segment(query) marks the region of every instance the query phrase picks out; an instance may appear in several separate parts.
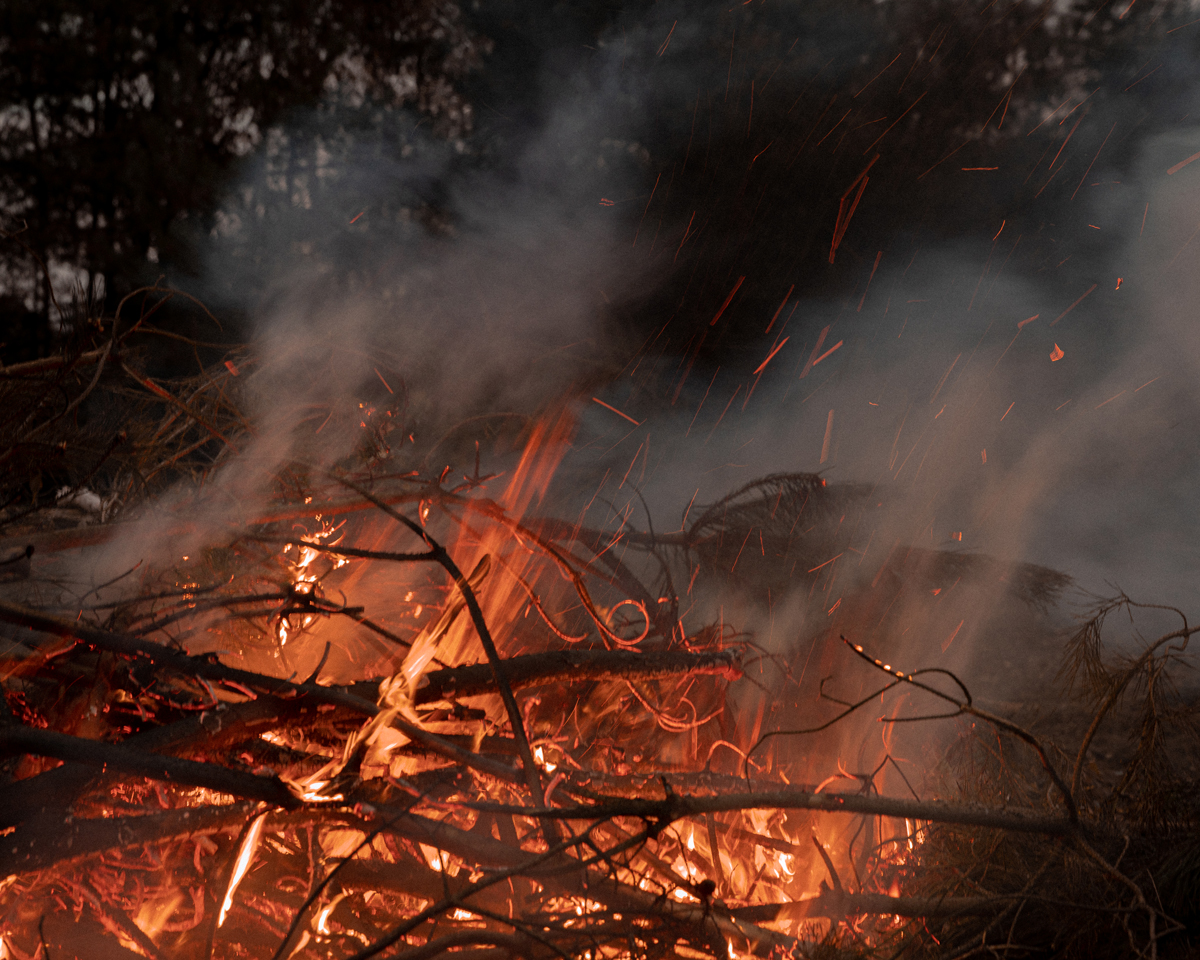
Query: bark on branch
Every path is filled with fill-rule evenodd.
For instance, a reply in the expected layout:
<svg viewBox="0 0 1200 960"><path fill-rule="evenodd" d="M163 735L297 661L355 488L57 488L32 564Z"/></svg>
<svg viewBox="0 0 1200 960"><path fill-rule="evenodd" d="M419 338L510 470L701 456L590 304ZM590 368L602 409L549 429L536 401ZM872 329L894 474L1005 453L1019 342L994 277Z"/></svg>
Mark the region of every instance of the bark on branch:
<svg viewBox="0 0 1200 960"><path fill-rule="evenodd" d="M507 679L514 690L542 684L612 680L653 680L684 675L716 675L732 681L743 676L737 657L732 651L696 654L672 651L637 652L597 650L562 650L514 657L503 661ZM489 664L474 664L429 672L424 679L428 682L419 687L415 698L417 704L498 692Z"/></svg>
<svg viewBox="0 0 1200 960"><path fill-rule="evenodd" d="M146 752L121 744L76 737L54 731L18 726L0 728L0 755L30 754L117 770L127 774L158 780L206 788L238 797L257 800L290 809L299 806L301 802L277 776L261 776L228 769L224 766Z"/></svg>
<svg viewBox="0 0 1200 960"><path fill-rule="evenodd" d="M721 812L761 809L787 809L849 814L860 814L919 820L1048 835L1065 835L1076 829L1072 821L1061 817L1045 817L1030 811L1005 810L947 803L942 801L923 801L865 795L822 793L797 790L778 790L763 792L701 796L674 795L663 800L616 799L594 804L554 808L526 808L497 804L475 804L474 808L490 812L569 820L596 820L614 817L633 817L663 825L685 818Z"/></svg>

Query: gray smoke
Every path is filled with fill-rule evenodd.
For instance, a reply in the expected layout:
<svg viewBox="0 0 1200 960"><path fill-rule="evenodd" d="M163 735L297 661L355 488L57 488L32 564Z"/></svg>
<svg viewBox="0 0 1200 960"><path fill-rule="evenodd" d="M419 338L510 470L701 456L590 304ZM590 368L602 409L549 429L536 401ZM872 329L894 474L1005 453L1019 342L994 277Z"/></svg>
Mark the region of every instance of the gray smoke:
<svg viewBox="0 0 1200 960"><path fill-rule="evenodd" d="M819 470L833 484L863 484L872 506L849 542L858 551L815 600L784 595L771 603L698 601L688 624L728 614L782 651L819 632L840 594L872 581L897 543L1056 567L1099 594L1117 585L1142 599L1189 605L1196 589L1198 330L1193 315L1200 164L1166 172L1196 151L1200 134L1138 132L1124 106L1098 105L1087 125L1141 138L1130 161L1100 154L1075 199L1046 202L1044 219L1024 217L1048 250L1036 263L1013 254L1021 232L998 223L979 224L979 236L895 241L862 295L808 295L802 278L773 335L789 337L757 378L742 364L695 370L676 400L670 387L685 359L655 354L652 340L614 321L646 301L672 268L669 252L633 243L633 218L610 216L612 206L645 204L654 168L637 134L641 90L689 101L696 87L724 82L705 11L681 10L618 21L583 71L551 56L538 116L500 162L465 168L456 152L412 136L415 161L364 140L344 150L324 181L311 171L302 191L284 190L282 208L259 205L268 157L231 196L226 253L213 256L211 291L232 298L244 279L259 363L251 389L256 438L189 509L194 532L180 539L170 499L102 557L88 575L101 582L140 559L152 564L193 549L254 514L279 466L298 456L331 462L354 455L354 429L311 432L312 417L340 410L333 422L351 424L364 395L405 407L408 426L426 445L465 418L497 414L529 416L560 403L576 406L581 430L549 508L573 517L596 495L588 523L642 522L640 493L658 529L674 529L688 503L707 504L760 475ZM1014 621L997 587L965 589L936 613L913 614L922 640L911 656L963 662ZM871 33L832 30L831 51L871 50ZM317 118L298 118L287 136L310 145L324 136ZM590 400L593 395L633 417L639 427ZM677 60L657 55L669 29ZM437 449L437 457L464 467L460 451ZM1048 252L1053 246L1071 261L1065 269ZM766 338L760 360L777 344Z"/></svg>

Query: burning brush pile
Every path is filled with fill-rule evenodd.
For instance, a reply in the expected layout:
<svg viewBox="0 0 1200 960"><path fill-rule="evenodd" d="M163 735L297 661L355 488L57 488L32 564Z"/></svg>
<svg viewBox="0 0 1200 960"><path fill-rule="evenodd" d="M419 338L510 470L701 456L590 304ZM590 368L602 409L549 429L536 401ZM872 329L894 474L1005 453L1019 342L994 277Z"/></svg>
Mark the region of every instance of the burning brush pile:
<svg viewBox="0 0 1200 960"><path fill-rule="evenodd" d="M1049 604L1067 581L1039 567L996 573L985 558L901 550L796 647L772 650L722 617L694 623L680 604L730 571L748 587L788 580L819 598L858 492L805 475L766 478L705 509L670 536L536 515L571 429L566 415L530 423L514 466L501 476L400 469L402 458L386 452L325 468L295 460L279 474L268 506L185 557L67 597L62 582L40 581L21 542L102 542L142 509L122 477L151 488L152 469L199 479L174 521L184 532L203 488L238 444L234 361L181 382L148 379L122 352L114 333L105 352L6 374L10 403L7 552L15 558L0 608L4 799L0 827L0 956L16 958L512 958L1117 956L1185 954L1200 897L1195 781L1177 751L1194 718L1168 684L1192 631L1187 621L1134 654L1117 659L1103 647L1105 617L1137 609L1125 597L1101 606L1068 648L1078 702L1091 711L1070 751L979 705L959 677L935 664L890 663L885 634L866 628L941 580L1003 575L1025 603ZM71 433L71 414L93 390L108 390L129 406L122 439ZM949 730L923 770L886 745L847 752L846 743L879 743L880 711L889 730ZM42 438L60 452L57 506L39 513L28 486ZM1091 745L1135 711L1139 723L1116 778L1092 763ZM115 521L66 527L64 502L100 485Z"/></svg>

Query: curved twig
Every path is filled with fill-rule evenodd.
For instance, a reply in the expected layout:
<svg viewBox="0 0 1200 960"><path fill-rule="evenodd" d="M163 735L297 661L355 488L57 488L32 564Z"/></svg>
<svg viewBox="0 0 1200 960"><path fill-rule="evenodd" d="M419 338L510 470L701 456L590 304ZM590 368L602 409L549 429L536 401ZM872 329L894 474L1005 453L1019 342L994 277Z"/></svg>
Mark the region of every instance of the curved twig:
<svg viewBox="0 0 1200 960"><path fill-rule="evenodd" d="M1148 646L1138 658L1112 686L1107 696L1098 708L1079 748L1072 773L1071 788L1072 796L1078 792L1083 768L1088 750L1102 722L1131 681L1162 646L1174 640L1183 639L1185 648L1189 637L1200 630L1200 628L1189 628L1185 614L1175 608L1156 605L1144 605L1127 601L1129 605L1141 608L1167 609L1176 613L1182 618L1184 626L1180 629L1164 635Z"/></svg>
<svg viewBox="0 0 1200 960"><path fill-rule="evenodd" d="M928 668L907 675L867 653L861 645L853 644L842 635L841 640L860 657L877 669L955 706L958 714L967 714L982 720L1017 737L1033 748L1042 766L1058 791L1072 823L1078 823L1078 811L1073 794L1052 763L1046 750L1038 739L1019 725L973 706L969 692L964 684L950 671L940 668ZM950 677L964 693L965 703L929 685L915 679L915 677L930 672L940 673Z"/></svg>
<svg viewBox="0 0 1200 960"><path fill-rule="evenodd" d="M549 629L561 640L568 643L578 643L587 639L587 633L577 636L568 635L556 625L545 610L540 599L529 583L518 573L514 570L501 558L496 558L511 576L512 575L525 590L532 605Z"/></svg>

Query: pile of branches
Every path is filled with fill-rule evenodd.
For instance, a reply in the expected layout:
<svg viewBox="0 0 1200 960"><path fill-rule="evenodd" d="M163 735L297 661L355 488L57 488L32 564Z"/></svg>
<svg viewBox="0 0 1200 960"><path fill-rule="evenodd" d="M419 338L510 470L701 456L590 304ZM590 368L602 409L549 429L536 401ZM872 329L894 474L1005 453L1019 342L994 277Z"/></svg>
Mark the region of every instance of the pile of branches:
<svg viewBox="0 0 1200 960"><path fill-rule="evenodd" d="M3 654L5 806L0 813L0 936L11 956L422 958L451 954L478 957L968 956L974 953L1156 956L1161 945L1183 944L1199 870L1190 784L1163 771L1163 730L1180 717L1162 687L1194 629L1184 622L1127 663L1109 662L1099 645L1105 616L1132 605L1124 598L1105 606L1077 637L1074 656L1096 700L1094 720L1071 766L1028 730L979 708L956 677L936 668L906 672L847 642L847 661L883 678L880 686L815 729L757 732L739 726L727 694L752 649L713 629L684 634L671 597L655 598L600 542L508 516L492 501L415 477L369 489L364 479L337 478L353 496L304 504L325 520L369 506L410 540L402 552L372 549L277 521L254 525L203 561L243 567L209 588L193 580L63 616L0 603L0 620L30 630ZM942 798L879 796L873 771L813 787L792 784L767 747L845 724L892 690L921 695L969 724ZM481 608L487 569L464 573L426 525L404 512L410 502L424 519L433 504L465 526L494 523L557 570L577 602L568 616L524 578L528 603L552 640L524 653L512 636L494 636ZM330 644L304 679L235 667L214 654L189 654L191 620L229 638L258 636L285 659L281 623L314 637L342 617L392 649L392 675L332 684L326 676ZM336 568L384 564L441 571L424 589L441 600L416 636L383 625L350 598L326 596ZM1122 698L1140 690L1149 711L1127 779L1103 797L1088 776L1088 745ZM478 664L434 665L413 685L399 682L410 650L441 635L465 611L483 657ZM297 550L327 562L324 576L297 579ZM614 611L624 602L643 615L621 623ZM605 607L603 590L625 599Z"/></svg>
<svg viewBox="0 0 1200 960"><path fill-rule="evenodd" d="M685 631L679 600L718 571L744 591L807 583L850 545L846 513L871 508L865 492L806 475L767 476L694 513L674 535L509 515L478 470L459 485L388 463L385 436L372 426L358 467L325 474L299 463L281 477L277 501L243 529L180 563L40 608L0 601L0 779L0 957L198 958L541 957L894 957L1186 955L1200 920L1200 777L1183 759L1196 725L1190 699L1172 687L1194 628L1186 621L1133 653L1113 654L1104 643L1115 614L1142 610L1125 596L1099 603L1067 646L1063 680L1083 721L1070 751L1029 727L982 709L959 678L937 667L914 669L843 637L844 670L795 716L826 710L820 723L772 729L776 703L809 696L787 654L769 654L723 621ZM152 324L170 291L144 290L138 320L98 322L59 356L2 369L4 531L14 546L85 519L98 539L114 529L108 520L179 478L200 480L234 453L248 428L240 406L249 359L232 353L212 364L194 340L196 375L170 380L148 376L136 337L171 335ZM958 724L958 739L927 778L907 778L889 751L863 771L847 771L830 744L864 738L879 698L908 697L902 719ZM1034 607L1054 602L1068 579L1038 567L1001 568L982 556L910 550L890 565L919 581L994 574ZM1095 763L1096 741L1133 716L1132 737L1115 773ZM439 519L461 544L493 546L466 572L435 533ZM491 623L483 608L505 582L515 598ZM470 655L448 656L439 644L457 629ZM804 784L822 761L839 775ZM366 586L374 575L389 583L389 599ZM834 698L838 684L865 694Z"/></svg>

